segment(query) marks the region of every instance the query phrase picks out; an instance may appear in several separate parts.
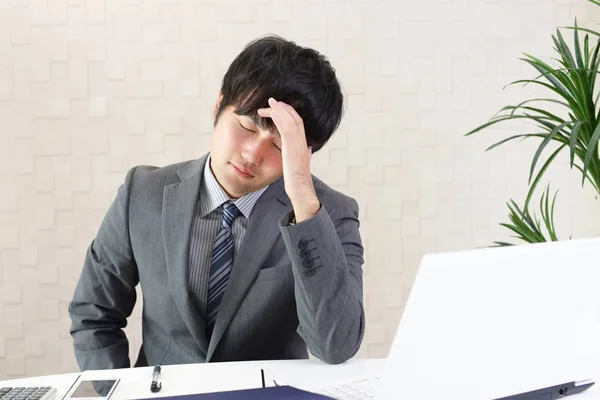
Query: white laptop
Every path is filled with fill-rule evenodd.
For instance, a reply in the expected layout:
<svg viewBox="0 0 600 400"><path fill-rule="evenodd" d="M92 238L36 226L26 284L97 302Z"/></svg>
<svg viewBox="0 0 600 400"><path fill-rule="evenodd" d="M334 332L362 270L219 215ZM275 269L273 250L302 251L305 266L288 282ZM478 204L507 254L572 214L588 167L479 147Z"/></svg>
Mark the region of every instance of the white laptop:
<svg viewBox="0 0 600 400"><path fill-rule="evenodd" d="M568 383L572 384L559 392L563 394L538 398L553 399L586 389L600 376L600 238L535 244L426 255L423 259L389 353L387 363L371 394L365 389L353 396L380 399L455 399L466 400L494 399L546 389Z"/></svg>

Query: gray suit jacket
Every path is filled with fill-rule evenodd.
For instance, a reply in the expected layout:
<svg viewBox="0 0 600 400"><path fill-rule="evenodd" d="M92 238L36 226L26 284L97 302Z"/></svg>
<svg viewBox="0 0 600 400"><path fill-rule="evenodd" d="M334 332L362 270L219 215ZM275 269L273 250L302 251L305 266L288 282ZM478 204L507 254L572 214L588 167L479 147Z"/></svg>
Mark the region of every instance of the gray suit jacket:
<svg viewBox="0 0 600 400"><path fill-rule="evenodd" d="M136 285L140 283L143 296L142 332L143 342L136 366L221 361L308 358L307 348L317 357L329 363L340 363L352 357L361 345L365 325L362 283L363 250L359 233L358 208L356 201L330 188L314 177L315 188L322 205L320 212L314 218L292 226L288 225L294 213L281 179L270 185L257 202L249 220L243 242L235 258L230 280L222 301L210 342L205 333L205 322L192 305L188 289L188 254L191 224L196 210L205 157L200 159L164 167L139 166L130 170L89 249L69 310L76 358L82 370L130 367L128 342L123 330L136 302Z"/></svg>

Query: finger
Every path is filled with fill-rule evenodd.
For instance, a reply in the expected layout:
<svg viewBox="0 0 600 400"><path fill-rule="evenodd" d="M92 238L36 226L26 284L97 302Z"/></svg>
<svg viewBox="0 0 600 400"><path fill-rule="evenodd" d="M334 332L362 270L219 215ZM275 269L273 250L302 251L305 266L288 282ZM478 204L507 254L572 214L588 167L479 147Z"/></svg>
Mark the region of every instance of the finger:
<svg viewBox="0 0 600 400"><path fill-rule="evenodd" d="M293 114L297 114L293 108L285 102L280 101L279 100L278 105L281 111L280 113L285 114L285 118L288 118L293 122L297 124L297 121Z"/></svg>
<svg viewBox="0 0 600 400"><path fill-rule="evenodd" d="M262 117L267 118L271 118L271 114L273 110L272 108L260 108L257 110L257 114Z"/></svg>
<svg viewBox="0 0 600 400"><path fill-rule="evenodd" d="M271 96L268 100L268 103L272 110L274 111L271 111L277 113L277 110L280 109L279 103L273 98Z"/></svg>
<svg viewBox="0 0 600 400"><path fill-rule="evenodd" d="M271 111L270 116L281 134L281 132L285 133L292 127L296 124L293 118L287 110L283 106L284 103L276 101L274 98L269 98L268 102L271 107Z"/></svg>
<svg viewBox="0 0 600 400"><path fill-rule="evenodd" d="M269 104L276 114L279 114L280 117L282 117L282 120L288 120L288 119L295 122L292 115L289 112L286 108L284 102L278 101L271 97L268 101L270 103Z"/></svg>
<svg viewBox="0 0 600 400"><path fill-rule="evenodd" d="M303 124L303 120L302 119L295 109L290 105L286 103L282 102L280 102L280 103L288 112L293 119L298 125Z"/></svg>

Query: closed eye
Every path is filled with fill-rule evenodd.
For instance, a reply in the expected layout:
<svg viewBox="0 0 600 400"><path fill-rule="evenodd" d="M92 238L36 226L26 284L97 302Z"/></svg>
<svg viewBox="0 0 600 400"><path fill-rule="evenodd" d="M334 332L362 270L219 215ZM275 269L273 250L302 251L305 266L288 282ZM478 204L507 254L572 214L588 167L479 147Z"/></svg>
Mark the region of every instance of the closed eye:
<svg viewBox="0 0 600 400"><path fill-rule="evenodd" d="M239 120L237 121L240 127L246 131L256 133L256 131L252 129L245 127ZM281 151L281 146L277 145L276 143L272 143L273 145L277 150Z"/></svg>
<svg viewBox="0 0 600 400"><path fill-rule="evenodd" d="M245 130L251 132L255 132L254 130L247 128L238 121L238 123L240 126L241 127Z"/></svg>

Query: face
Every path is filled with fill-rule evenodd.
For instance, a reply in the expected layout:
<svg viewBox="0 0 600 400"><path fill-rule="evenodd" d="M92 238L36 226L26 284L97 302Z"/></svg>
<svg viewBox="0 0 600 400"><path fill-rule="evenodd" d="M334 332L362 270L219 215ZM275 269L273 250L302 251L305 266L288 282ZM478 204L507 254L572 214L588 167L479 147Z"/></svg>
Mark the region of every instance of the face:
<svg viewBox="0 0 600 400"><path fill-rule="evenodd" d="M281 140L278 134L270 131L261 129L255 125L250 117L235 114L234 106L228 106L221 114L214 128L211 143L211 169L217 180L224 190L233 198L237 198L249 193L260 189L279 179L283 175L281 148ZM222 97L220 97L213 111L213 117L216 118L217 112Z"/></svg>

